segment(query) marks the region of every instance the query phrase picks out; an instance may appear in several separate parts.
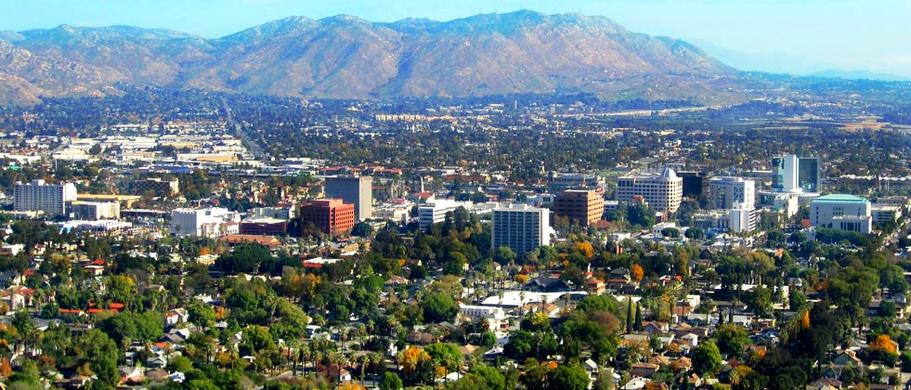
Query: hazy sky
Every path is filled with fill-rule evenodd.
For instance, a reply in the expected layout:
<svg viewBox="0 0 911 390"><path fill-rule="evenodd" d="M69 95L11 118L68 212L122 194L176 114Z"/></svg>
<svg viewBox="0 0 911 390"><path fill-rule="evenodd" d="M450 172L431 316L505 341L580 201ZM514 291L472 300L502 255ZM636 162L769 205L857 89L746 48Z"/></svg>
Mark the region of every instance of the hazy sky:
<svg viewBox="0 0 911 390"><path fill-rule="evenodd" d="M97 26L120 24L171 29L212 37L220 36L267 21L293 15L317 18L345 13L376 21L392 21L408 17L422 17L445 20L483 13L530 9L547 13L577 12L582 14L607 16L634 31L683 38L702 46L711 53L741 68L800 73L832 69L845 70L863 70L911 76L911 0L537 0L527 1L505 0L250 0L0 0L0 30L18 30L53 27L62 24Z"/></svg>

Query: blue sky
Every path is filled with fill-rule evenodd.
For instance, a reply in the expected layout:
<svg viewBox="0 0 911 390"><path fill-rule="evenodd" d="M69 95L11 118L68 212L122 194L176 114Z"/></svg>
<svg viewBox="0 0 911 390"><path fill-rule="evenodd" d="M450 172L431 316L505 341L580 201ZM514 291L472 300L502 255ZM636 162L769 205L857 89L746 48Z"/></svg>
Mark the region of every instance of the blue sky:
<svg viewBox="0 0 911 390"><path fill-rule="evenodd" d="M257 24L287 16L296 15L318 18L345 13L376 21L392 21L408 17L425 17L438 20L447 20L474 14L529 9L547 13L577 12L581 14L606 16L635 31L690 40L723 60L741 68L804 74L824 70L863 70L911 77L911 1L905 0L557 0L447 0L173 0L1 0L0 5L0 30L19 30L51 27L61 24L96 26L119 24L172 29L212 37L221 36Z"/></svg>

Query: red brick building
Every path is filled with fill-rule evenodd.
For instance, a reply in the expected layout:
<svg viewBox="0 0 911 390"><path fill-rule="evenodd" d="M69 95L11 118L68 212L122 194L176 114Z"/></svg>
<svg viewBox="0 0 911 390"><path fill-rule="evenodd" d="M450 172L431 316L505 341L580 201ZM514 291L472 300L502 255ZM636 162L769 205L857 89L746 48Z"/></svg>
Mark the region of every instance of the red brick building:
<svg viewBox="0 0 911 390"><path fill-rule="evenodd" d="M355 223L355 208L353 204L347 204L339 199L327 199L310 201L301 205L299 214L302 228L305 229L311 224L324 233L332 235L348 235Z"/></svg>

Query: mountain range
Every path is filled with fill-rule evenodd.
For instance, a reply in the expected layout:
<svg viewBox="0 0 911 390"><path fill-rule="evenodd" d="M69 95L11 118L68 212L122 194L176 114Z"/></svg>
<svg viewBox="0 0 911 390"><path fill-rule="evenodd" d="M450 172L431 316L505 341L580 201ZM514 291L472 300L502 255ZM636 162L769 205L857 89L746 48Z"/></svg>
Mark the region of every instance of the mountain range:
<svg viewBox="0 0 911 390"><path fill-rule="evenodd" d="M35 103L43 96L102 95L117 93L124 85L206 90L270 95L339 98L376 98L410 96L471 96L516 93L593 93L605 99L693 99L701 102L724 101L742 98L745 86L742 74L685 41L632 32L606 18L573 14L545 15L528 10L502 14L484 14L443 22L421 19L406 19L389 23L378 23L343 15L316 20L303 17L291 17L262 24L224 37L209 39L174 31L123 26L99 27L76 27L65 25L50 29L0 32L0 103Z"/></svg>

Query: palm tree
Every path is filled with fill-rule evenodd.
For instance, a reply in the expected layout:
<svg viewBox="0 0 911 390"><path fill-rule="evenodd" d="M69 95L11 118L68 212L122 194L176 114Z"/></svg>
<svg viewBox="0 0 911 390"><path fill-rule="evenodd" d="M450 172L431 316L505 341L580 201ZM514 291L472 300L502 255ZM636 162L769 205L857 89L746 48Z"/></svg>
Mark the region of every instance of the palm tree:
<svg viewBox="0 0 911 390"><path fill-rule="evenodd" d="M302 363L301 371L306 375L306 364L310 359L312 355L312 343L308 344L301 344L298 355L299 359Z"/></svg>

